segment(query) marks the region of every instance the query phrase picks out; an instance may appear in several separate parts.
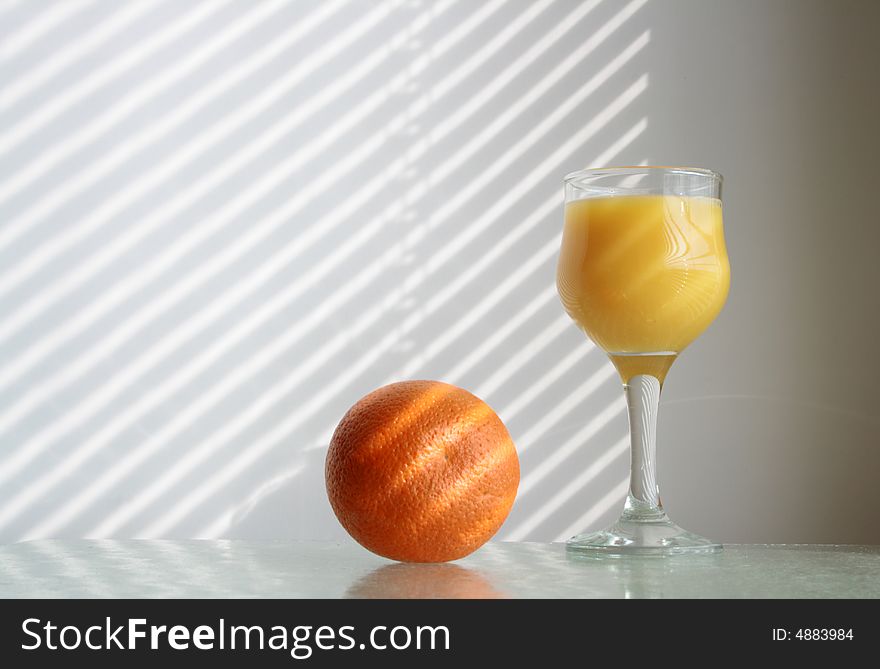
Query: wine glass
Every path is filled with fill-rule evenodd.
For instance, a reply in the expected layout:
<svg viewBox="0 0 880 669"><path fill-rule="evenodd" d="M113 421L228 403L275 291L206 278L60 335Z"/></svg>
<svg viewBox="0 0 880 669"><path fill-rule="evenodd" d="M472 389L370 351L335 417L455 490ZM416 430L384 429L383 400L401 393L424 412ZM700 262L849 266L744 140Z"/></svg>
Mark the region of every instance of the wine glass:
<svg viewBox="0 0 880 669"><path fill-rule="evenodd" d="M608 529L574 536L567 542L570 550L617 555L636 554L658 555L720 551L722 545L680 528L668 518L661 504L656 475L656 426L661 388L669 368L684 348L703 332L723 308L729 289L730 273L722 228L721 176L713 171L693 168L640 166L582 170L565 176L565 221L557 273L557 289L565 310L586 335L608 354L622 379L628 407L631 444L630 487L621 517Z"/></svg>

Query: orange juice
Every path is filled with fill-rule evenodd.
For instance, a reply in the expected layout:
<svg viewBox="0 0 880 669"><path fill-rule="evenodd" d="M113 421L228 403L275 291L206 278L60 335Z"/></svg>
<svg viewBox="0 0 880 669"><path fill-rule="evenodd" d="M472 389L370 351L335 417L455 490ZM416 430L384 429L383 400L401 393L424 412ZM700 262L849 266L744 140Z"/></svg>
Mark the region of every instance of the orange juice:
<svg viewBox="0 0 880 669"><path fill-rule="evenodd" d="M715 198L665 195L630 195L576 200L566 205L564 230L557 274L557 286L563 305L570 316L597 345L609 353L625 382L635 374L652 374L662 382L676 355L702 333L720 312L729 291L730 271L723 235L721 202Z"/></svg>

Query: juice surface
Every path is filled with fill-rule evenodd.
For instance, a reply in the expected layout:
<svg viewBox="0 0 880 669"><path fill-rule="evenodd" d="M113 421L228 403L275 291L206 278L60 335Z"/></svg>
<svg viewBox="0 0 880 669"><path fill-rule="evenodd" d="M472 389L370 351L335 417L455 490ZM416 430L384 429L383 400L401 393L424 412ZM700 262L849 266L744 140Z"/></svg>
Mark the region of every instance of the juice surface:
<svg viewBox="0 0 880 669"><path fill-rule="evenodd" d="M671 359L704 331L722 309L729 290L730 272L723 234L721 201L713 198L664 195L633 195L576 200L566 205L563 238L557 273L557 288L566 311L597 345L610 354L617 364L617 357L629 358L633 354L661 354Z"/></svg>

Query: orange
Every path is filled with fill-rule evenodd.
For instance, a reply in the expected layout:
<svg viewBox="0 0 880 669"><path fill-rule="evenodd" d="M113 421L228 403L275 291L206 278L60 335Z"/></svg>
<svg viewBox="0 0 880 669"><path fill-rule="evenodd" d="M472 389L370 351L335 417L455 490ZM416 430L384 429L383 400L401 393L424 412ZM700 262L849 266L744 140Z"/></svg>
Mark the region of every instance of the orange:
<svg viewBox="0 0 880 669"><path fill-rule="evenodd" d="M519 482L519 463L514 445L502 421L486 403L461 388L435 381L407 381L387 385L366 395L349 409L333 433L324 468L330 504L343 527L364 547L382 556L406 562L442 562L464 557L485 543L501 527L513 503Z"/></svg>

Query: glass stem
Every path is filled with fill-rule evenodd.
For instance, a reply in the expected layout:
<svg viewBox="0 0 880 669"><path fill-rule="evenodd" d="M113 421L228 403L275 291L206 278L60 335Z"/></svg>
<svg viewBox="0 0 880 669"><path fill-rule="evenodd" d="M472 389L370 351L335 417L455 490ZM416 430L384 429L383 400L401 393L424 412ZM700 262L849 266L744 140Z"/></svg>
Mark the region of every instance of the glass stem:
<svg viewBox="0 0 880 669"><path fill-rule="evenodd" d="M631 463L630 486L622 518L626 520L647 522L667 520L660 498L656 470L656 430L661 389L661 381L652 375L634 375L624 385L628 408L631 444Z"/></svg>

